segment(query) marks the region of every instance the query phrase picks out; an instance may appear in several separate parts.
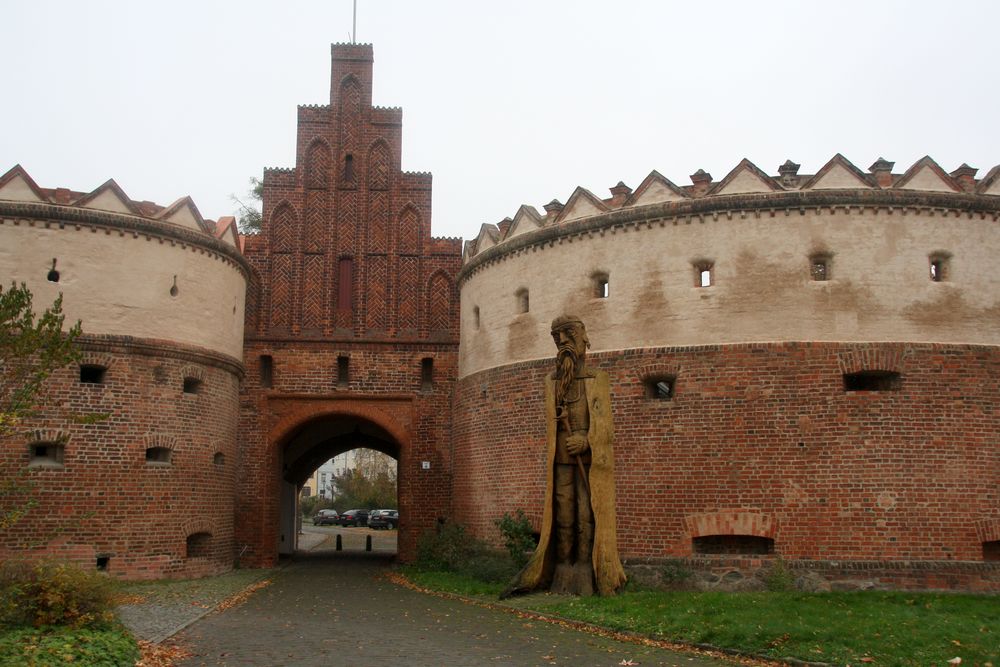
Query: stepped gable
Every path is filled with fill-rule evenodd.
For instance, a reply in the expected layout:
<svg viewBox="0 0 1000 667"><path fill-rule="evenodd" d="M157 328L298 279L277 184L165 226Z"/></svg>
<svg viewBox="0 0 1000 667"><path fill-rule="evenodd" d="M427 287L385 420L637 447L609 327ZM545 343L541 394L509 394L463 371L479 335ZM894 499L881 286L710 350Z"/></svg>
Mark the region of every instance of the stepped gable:
<svg viewBox="0 0 1000 667"><path fill-rule="evenodd" d="M440 315L446 303L457 306L457 295L442 287L441 281L452 281L463 255L460 242L442 242L431 235L431 173L401 170L402 139L401 108L372 106L373 48L365 44L332 44L329 105L298 106L295 167L264 169L261 241L246 244L246 252L262 278L250 288L258 291L251 299L247 326L261 336L355 339L428 337L428 327L458 331Z"/></svg>
<svg viewBox="0 0 1000 667"><path fill-rule="evenodd" d="M745 157L729 174L709 189L707 196L719 195L742 194L779 191L783 190L780 184L747 159Z"/></svg>
<svg viewBox="0 0 1000 667"><path fill-rule="evenodd" d="M653 169L630 196L627 205L632 206L639 206L656 203L681 200L690 197L691 195Z"/></svg>
<svg viewBox="0 0 1000 667"><path fill-rule="evenodd" d="M962 188L958 186L954 179L948 174L929 156L925 156L916 162L893 184L893 188L902 189L928 191L963 192Z"/></svg>
<svg viewBox="0 0 1000 667"><path fill-rule="evenodd" d="M800 190L823 189L870 189L875 186L870 176L862 171L838 152L834 157L830 160L814 175L801 184Z"/></svg>

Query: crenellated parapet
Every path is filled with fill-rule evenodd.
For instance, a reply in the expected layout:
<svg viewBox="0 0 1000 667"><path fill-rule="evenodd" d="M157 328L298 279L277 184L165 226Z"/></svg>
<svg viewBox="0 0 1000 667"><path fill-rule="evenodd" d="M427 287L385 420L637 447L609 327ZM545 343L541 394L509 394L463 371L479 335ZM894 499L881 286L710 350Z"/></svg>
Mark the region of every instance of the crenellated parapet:
<svg viewBox="0 0 1000 667"><path fill-rule="evenodd" d="M483 224L475 238L464 243L462 277L496 258L537 242L543 243L562 236L611 226L673 218L689 224L691 217L724 215L733 211L789 210L836 206L911 206L949 208L986 212L995 211L995 203L988 197L977 203L967 195L1000 195L1000 166L994 167L981 181L974 178L978 170L964 164L948 174L930 157L921 158L902 173L893 173L894 163L879 158L865 173L838 153L814 174L798 174L800 165L789 161L778 167L777 176L770 176L746 158L719 181L700 169L690 176L691 185L680 186L654 170L633 190L622 182L611 188L611 197L602 199L586 188L577 187L564 204L555 199L545 205L542 212L529 205L522 205L513 217L496 224ZM572 224L586 220L588 224Z"/></svg>
<svg viewBox="0 0 1000 667"><path fill-rule="evenodd" d="M0 265L5 280L25 281L40 303L51 303L61 292L68 323L82 318L87 334L167 341L227 355L238 363L241 358L245 288L251 270L243 255L235 219L229 215L216 221L204 219L190 197L184 197L167 206L130 199L113 179L88 192L40 187L19 164L0 177Z"/></svg>
<svg viewBox="0 0 1000 667"><path fill-rule="evenodd" d="M554 199L541 210L526 205L501 223L482 225L475 239L465 243L458 280L461 291L461 377L488 368L545 357L550 351L546 323L564 311L581 315L598 346L607 350L685 345L725 345L759 341L913 341L997 345L1000 322L1000 278L993 261L1000 248L1000 167L976 180L976 170L964 164L948 174L928 156L897 174L892 163L880 158L865 173L838 154L814 174L799 174L799 165L787 160L772 177L745 159L718 182L702 169L691 175L691 185L679 186L654 170L634 191L620 181L604 199L578 187L564 203Z"/></svg>

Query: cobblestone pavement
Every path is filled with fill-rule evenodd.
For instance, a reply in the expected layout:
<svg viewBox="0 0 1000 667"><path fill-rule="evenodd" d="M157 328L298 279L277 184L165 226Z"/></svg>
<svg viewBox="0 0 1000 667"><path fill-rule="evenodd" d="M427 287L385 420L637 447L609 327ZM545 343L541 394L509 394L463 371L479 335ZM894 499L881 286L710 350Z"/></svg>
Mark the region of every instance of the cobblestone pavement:
<svg viewBox="0 0 1000 667"><path fill-rule="evenodd" d="M227 598L238 593L260 580L273 576L273 570L241 570L214 577L193 580L144 582L126 585L121 592L127 602L116 607L117 615L124 625L139 639L158 643L173 635L212 611ZM333 548L333 532L309 527L299 537L300 550L319 552L328 547ZM358 535L348 539L348 543L360 551L364 548L363 536ZM394 536L390 546L387 542L384 548L395 552Z"/></svg>
<svg viewBox="0 0 1000 667"><path fill-rule="evenodd" d="M628 665L705 667L731 664L613 640L500 611L420 593L394 584L380 576L392 562L388 557L371 554L315 552L311 555L297 556L295 562L272 575L272 584L253 595L246 603L223 612L206 616L174 638L196 655L181 664L187 666L380 666L563 665L577 667Z"/></svg>

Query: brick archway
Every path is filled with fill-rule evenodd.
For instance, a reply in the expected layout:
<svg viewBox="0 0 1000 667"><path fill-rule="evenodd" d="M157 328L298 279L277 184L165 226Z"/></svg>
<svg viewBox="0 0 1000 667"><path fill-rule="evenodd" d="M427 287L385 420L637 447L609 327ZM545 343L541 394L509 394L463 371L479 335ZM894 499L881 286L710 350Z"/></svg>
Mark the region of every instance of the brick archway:
<svg viewBox="0 0 1000 667"><path fill-rule="evenodd" d="M297 496L303 482L316 467L338 454L360 447L380 450L397 460L397 492L401 517L399 531L400 556L407 559L416 541L416 526L421 525L418 506L412 502L411 489L413 485L411 456L413 413L411 396L389 395L361 398L356 396L334 395L330 396L280 395L270 399L267 406L271 424L267 434L267 465L269 482L264 485L266 490L260 500L259 531L262 562L273 564L280 555L293 553L296 545Z"/></svg>
<svg viewBox="0 0 1000 667"><path fill-rule="evenodd" d="M411 425L410 398L406 396L393 396L365 399L330 397L326 398L309 396L280 398L270 401L269 409L277 417L268 433L268 441L272 447L283 447L291 437L304 426L316 421L339 417L355 419L377 425L401 445L409 442Z"/></svg>

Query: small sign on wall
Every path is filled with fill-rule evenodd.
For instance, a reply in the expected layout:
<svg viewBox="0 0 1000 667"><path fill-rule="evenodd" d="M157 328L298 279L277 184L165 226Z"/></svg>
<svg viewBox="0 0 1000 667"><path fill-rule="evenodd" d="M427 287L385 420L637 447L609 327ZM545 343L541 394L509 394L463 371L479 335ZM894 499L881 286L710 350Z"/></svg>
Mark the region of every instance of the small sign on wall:
<svg viewBox="0 0 1000 667"><path fill-rule="evenodd" d="M432 467L429 461L422 461L421 466L423 470L428 470Z"/></svg>

